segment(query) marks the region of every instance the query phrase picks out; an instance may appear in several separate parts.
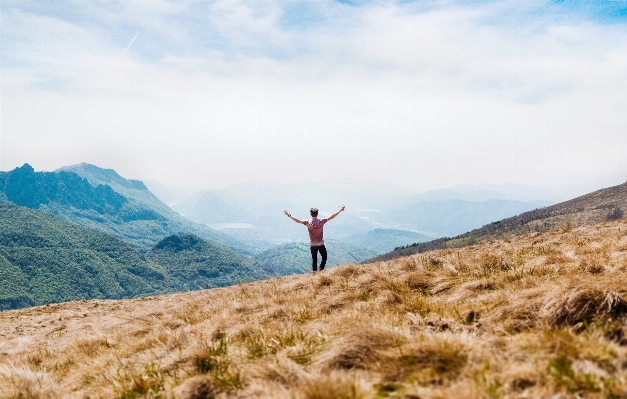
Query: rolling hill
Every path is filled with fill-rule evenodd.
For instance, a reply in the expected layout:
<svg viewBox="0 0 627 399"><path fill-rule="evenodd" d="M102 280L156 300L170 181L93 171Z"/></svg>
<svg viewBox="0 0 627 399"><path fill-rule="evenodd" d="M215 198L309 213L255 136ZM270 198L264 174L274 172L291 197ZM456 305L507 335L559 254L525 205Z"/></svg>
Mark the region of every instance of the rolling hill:
<svg viewBox="0 0 627 399"><path fill-rule="evenodd" d="M462 247L496 239L509 238L532 232L541 232L563 227L568 228L594 224L604 221L618 220L624 217L627 211L627 183L603 189L557 204L528 212L485 225L479 228L452 238L446 237L423 243L418 243L384 254L372 259L372 261L381 261L437 249Z"/></svg>
<svg viewBox="0 0 627 399"><path fill-rule="evenodd" d="M106 232L126 241L133 247L143 252L147 251L164 237L181 232L195 234L203 238L219 243L243 253L252 254L258 250L253 245L213 230L208 227L188 220L176 213L150 193L142 182L125 179L112 170L99 168L88 164L82 164L63 168L55 172L35 172L30 165L26 164L9 172L0 172L0 191L8 201L33 209L44 210L77 224Z"/></svg>
<svg viewBox="0 0 627 399"><path fill-rule="evenodd" d="M194 290L226 286L267 278L269 275L253 265L253 260L241 254L224 247L190 234L168 236L156 244L146 255L147 259L163 266L171 277L180 285L189 290Z"/></svg>

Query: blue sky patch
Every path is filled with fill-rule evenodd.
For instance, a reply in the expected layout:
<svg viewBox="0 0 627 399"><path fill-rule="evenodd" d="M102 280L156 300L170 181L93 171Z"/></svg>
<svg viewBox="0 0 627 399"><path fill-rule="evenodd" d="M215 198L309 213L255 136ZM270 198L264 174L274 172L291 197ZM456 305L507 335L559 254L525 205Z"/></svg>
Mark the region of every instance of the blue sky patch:
<svg viewBox="0 0 627 399"><path fill-rule="evenodd" d="M548 3L559 6L560 11L575 15L578 15L585 19L591 19L603 23L616 23L627 22L627 0L608 0L598 1L576 0L567 1L563 0L553 0Z"/></svg>
<svg viewBox="0 0 627 399"><path fill-rule="evenodd" d="M284 7L282 16L279 21L279 25L283 28L298 28L305 29L310 26L322 24L326 19L318 10L316 7L312 7L310 3L289 3Z"/></svg>

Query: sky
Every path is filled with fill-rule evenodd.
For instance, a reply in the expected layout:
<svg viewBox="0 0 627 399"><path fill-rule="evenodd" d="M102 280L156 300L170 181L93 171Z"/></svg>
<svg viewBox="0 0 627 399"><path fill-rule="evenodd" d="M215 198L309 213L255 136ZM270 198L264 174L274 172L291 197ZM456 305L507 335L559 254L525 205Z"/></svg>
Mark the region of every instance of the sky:
<svg viewBox="0 0 627 399"><path fill-rule="evenodd" d="M589 1L238 1L4 1L0 2L0 118L0 170L10 170L27 162L40 171L83 162L114 169L127 178L158 181L171 187L218 188L249 180L286 183L341 178L384 180L421 191L461 184L512 183L549 187L567 195L627 182L627 0Z"/></svg>

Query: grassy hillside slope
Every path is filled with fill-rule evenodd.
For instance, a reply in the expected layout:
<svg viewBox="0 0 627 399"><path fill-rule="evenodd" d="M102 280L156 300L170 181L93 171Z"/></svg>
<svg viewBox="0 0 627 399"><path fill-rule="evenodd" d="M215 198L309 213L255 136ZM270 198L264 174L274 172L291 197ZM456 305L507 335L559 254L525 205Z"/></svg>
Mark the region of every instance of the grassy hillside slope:
<svg viewBox="0 0 627 399"><path fill-rule="evenodd" d="M627 398L627 220L539 233L457 249L445 249L386 262L338 267L323 273L294 276L224 288L133 300L76 302L0 313L0 392L7 397L77 398L92 397L143 398L268 398L341 399L398 397L403 398Z"/></svg>
<svg viewBox="0 0 627 399"><path fill-rule="evenodd" d="M492 223L453 238L446 237L423 243L416 243L373 258L372 261L383 261L436 249L449 248L457 248L496 239L509 238L533 232L542 232L561 227L574 227L621 219L627 214L627 183L603 189L554 205L528 212Z"/></svg>
<svg viewBox="0 0 627 399"><path fill-rule="evenodd" d="M37 211L7 203L0 203L0 309L14 308L86 298L120 298L175 291L183 289L171 279L162 267L149 261L122 241L110 235L73 224L45 212Z"/></svg>

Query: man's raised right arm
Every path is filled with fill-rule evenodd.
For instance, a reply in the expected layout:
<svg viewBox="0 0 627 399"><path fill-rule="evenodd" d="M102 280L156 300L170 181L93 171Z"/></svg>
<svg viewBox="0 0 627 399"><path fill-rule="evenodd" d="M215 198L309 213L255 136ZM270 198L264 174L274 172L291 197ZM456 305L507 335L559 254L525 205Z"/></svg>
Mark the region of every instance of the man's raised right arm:
<svg viewBox="0 0 627 399"><path fill-rule="evenodd" d="M304 221L301 220L294 217L286 210L283 212L291 219L296 222L300 224L304 224Z"/></svg>

